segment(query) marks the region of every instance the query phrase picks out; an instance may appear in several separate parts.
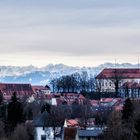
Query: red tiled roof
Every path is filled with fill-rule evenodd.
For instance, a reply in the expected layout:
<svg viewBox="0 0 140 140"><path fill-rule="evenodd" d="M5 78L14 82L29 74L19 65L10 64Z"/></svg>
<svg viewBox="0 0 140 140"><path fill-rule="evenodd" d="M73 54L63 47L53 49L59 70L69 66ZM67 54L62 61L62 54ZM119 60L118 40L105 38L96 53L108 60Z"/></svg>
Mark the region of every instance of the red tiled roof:
<svg viewBox="0 0 140 140"><path fill-rule="evenodd" d="M85 97L84 96L80 94L79 99L85 100Z"/></svg>
<svg viewBox="0 0 140 140"><path fill-rule="evenodd" d="M112 102L113 100L113 98L101 98L101 102Z"/></svg>
<svg viewBox="0 0 140 140"><path fill-rule="evenodd" d="M63 102L64 101L59 98L56 99L57 105L62 105Z"/></svg>
<svg viewBox="0 0 140 140"><path fill-rule="evenodd" d="M72 93L64 93L64 96L71 97L78 97L79 95L80 94Z"/></svg>
<svg viewBox="0 0 140 140"><path fill-rule="evenodd" d="M30 84L26 84L12 83L0 83L0 91L1 89L2 93L5 93L7 95L12 95L13 93L14 92L15 92L19 95L32 95L33 93L32 86Z"/></svg>
<svg viewBox="0 0 140 140"><path fill-rule="evenodd" d="M123 105L117 105L119 106L115 106L115 110L118 111L124 110L123 109Z"/></svg>
<svg viewBox="0 0 140 140"><path fill-rule="evenodd" d="M90 104L94 106L97 106L99 102L98 100L90 100Z"/></svg>
<svg viewBox="0 0 140 140"><path fill-rule="evenodd" d="M72 120L67 120L67 125L70 126L75 126L79 124L78 121L79 120L70 119Z"/></svg>
<svg viewBox="0 0 140 140"><path fill-rule="evenodd" d="M42 86L38 85L34 85L36 86L32 86L33 91L35 92L37 90L51 90L47 87Z"/></svg>
<svg viewBox="0 0 140 140"><path fill-rule="evenodd" d="M123 84L121 88L126 88L124 89L129 88L133 89L140 88L140 83L132 82L127 82Z"/></svg>
<svg viewBox="0 0 140 140"><path fill-rule="evenodd" d="M83 95L75 93L65 93L62 95L66 98L74 98L72 99L76 98L79 99L77 98L84 100L85 100L85 97Z"/></svg>
<svg viewBox="0 0 140 140"><path fill-rule="evenodd" d="M54 97L51 95L45 95L46 97L46 99L50 100Z"/></svg>
<svg viewBox="0 0 140 140"><path fill-rule="evenodd" d="M127 69L121 68L119 69L105 69L98 75L97 75L96 79L113 79L117 77L123 79L140 79L140 69Z"/></svg>

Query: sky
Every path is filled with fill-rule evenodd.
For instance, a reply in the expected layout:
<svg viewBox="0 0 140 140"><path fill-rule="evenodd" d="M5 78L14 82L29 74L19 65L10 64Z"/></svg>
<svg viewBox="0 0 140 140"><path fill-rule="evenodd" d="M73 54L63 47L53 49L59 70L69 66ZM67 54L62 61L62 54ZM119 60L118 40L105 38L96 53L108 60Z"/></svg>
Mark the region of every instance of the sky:
<svg viewBox="0 0 140 140"><path fill-rule="evenodd" d="M106 62L110 62L114 63L115 59L119 63L123 63L127 62L136 64L138 59L140 56L140 0L71 0L5 0L0 2L0 65L19 65L17 66L34 65L40 67L51 63L55 64L62 63L67 65L76 66L95 66Z"/></svg>

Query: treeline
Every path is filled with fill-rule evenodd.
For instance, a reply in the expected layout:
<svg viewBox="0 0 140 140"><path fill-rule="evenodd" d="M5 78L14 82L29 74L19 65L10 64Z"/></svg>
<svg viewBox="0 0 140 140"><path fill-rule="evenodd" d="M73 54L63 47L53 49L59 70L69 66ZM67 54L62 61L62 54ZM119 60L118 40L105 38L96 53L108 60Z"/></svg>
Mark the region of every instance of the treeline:
<svg viewBox="0 0 140 140"><path fill-rule="evenodd" d="M52 79L50 83L52 87L52 91L55 92L60 92L71 93L69 92L75 93L79 93L86 92L86 93L95 91L95 79L93 75L87 75L89 74L85 71L84 70L81 74L77 73L72 74L70 75L66 75L59 78Z"/></svg>

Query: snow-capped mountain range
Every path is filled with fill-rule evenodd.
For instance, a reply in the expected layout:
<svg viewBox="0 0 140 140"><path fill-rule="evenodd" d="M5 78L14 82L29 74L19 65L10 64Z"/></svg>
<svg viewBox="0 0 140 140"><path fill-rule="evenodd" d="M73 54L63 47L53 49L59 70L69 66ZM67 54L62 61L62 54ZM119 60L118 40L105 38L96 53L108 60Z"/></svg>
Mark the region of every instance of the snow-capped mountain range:
<svg viewBox="0 0 140 140"><path fill-rule="evenodd" d="M80 73L83 71L87 71L88 74L91 75L89 74L95 75L99 73L102 69L107 68L115 68L113 67L120 68L138 68L138 64L132 64L128 63L118 64L114 65L113 63L104 63L106 64L102 64L96 67L75 67L69 66L62 64L57 64L55 65L51 64L47 65L44 67L39 68L31 65L22 67L16 66L0 66L0 82L17 83L28 83L42 85L48 84L51 79L59 77L63 75L69 75L76 72Z"/></svg>

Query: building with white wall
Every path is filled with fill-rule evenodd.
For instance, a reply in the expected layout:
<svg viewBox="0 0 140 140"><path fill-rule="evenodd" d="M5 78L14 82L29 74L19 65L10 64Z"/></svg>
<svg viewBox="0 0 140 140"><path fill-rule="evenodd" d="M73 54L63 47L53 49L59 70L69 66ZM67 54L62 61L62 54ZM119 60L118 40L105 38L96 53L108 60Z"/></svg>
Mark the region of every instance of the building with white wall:
<svg viewBox="0 0 140 140"><path fill-rule="evenodd" d="M43 111L45 112L39 114L34 120L33 123L34 123L36 134L35 132L36 136L35 134L36 137L35 140L54 140L54 133L55 133L56 139L57 140L62 140L60 133L61 135L61 127L55 127L55 132L54 131L53 127L50 125L49 126L47 122L47 118L48 118L50 114L46 111Z"/></svg>
<svg viewBox="0 0 140 140"><path fill-rule="evenodd" d="M124 68L118 68L114 69L110 68L106 68L108 69L105 69L99 73L96 77L96 79L99 83L100 84L101 92L115 92L115 82L118 82L118 87L121 87L124 83L129 82L133 82L140 83L140 69Z"/></svg>
<svg viewBox="0 0 140 140"><path fill-rule="evenodd" d="M49 86L43 86L35 85L37 86L32 86L34 93L39 94L39 95L42 94L50 95L51 94L51 90Z"/></svg>

